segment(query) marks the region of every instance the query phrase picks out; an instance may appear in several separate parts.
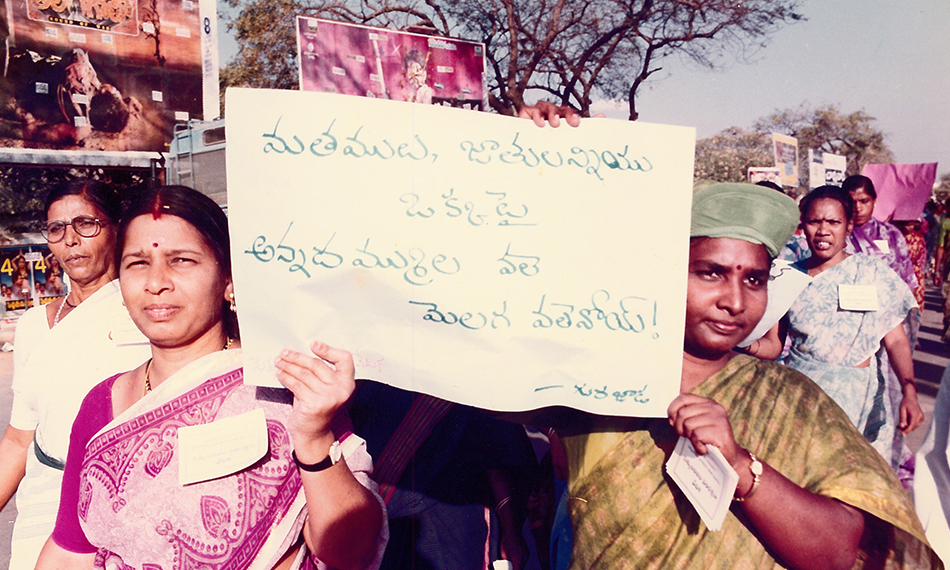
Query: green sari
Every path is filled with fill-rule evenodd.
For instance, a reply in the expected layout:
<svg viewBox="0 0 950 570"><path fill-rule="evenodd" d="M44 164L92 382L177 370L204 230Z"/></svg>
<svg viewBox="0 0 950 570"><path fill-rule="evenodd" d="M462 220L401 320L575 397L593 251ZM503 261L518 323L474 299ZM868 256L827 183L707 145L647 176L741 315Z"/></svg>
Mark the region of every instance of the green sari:
<svg viewBox="0 0 950 570"><path fill-rule="evenodd" d="M719 532L709 531L687 499L665 473L664 466L679 438L666 419L597 418L584 432L562 437L570 466L569 508L574 529L573 569L671 568L736 569L781 568L743 520L743 512L734 504ZM778 364L740 355L698 386L693 393L717 401L728 410L736 442L807 491L837 499L868 513L872 534L859 555L855 568L942 568L942 564L929 547L910 500L891 469L857 431L840 408L806 377Z"/></svg>

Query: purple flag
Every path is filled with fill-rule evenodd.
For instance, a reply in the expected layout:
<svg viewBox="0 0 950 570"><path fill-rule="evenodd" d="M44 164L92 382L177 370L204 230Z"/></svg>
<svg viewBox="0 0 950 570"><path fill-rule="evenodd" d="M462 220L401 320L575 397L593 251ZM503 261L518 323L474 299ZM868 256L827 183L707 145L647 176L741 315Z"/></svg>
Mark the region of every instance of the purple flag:
<svg viewBox="0 0 950 570"><path fill-rule="evenodd" d="M937 162L917 164L868 164L864 166L863 175L871 179L876 190L877 198L873 215L879 221L898 220L913 220L919 217L927 201L931 195L936 175Z"/></svg>

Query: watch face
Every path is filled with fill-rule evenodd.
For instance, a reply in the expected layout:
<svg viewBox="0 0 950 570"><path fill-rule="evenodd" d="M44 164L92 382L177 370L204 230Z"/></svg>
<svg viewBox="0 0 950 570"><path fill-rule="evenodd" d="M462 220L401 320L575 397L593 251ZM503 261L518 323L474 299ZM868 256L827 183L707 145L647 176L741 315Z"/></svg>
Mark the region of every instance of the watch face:
<svg viewBox="0 0 950 570"><path fill-rule="evenodd" d="M339 441L334 441L330 448L329 453L329 457L333 465L339 462L342 457L342 447Z"/></svg>
<svg viewBox="0 0 950 570"><path fill-rule="evenodd" d="M763 467L761 462L757 459L751 464L750 469L754 475L759 476L763 473Z"/></svg>

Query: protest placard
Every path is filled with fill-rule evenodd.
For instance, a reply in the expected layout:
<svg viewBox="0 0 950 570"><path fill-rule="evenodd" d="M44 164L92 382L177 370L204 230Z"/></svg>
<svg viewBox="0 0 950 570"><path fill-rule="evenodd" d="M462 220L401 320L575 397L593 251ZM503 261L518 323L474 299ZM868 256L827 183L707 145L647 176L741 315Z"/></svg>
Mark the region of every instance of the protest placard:
<svg viewBox="0 0 950 570"><path fill-rule="evenodd" d="M359 376L477 407L510 411L562 405L604 414L661 416L678 390L681 375L694 129L598 119L585 120L580 127L540 128L526 120L440 107L320 93L235 89L227 92L227 154L233 269L247 376L252 383L275 383L273 360L283 346L306 352L312 339L352 351Z"/></svg>
<svg viewBox="0 0 950 570"><path fill-rule="evenodd" d="M862 174L871 179L875 187L877 196L872 216L881 221L890 221L913 220L920 216L932 193L936 177L937 163L922 163L918 164L865 164Z"/></svg>
<svg viewBox="0 0 950 570"><path fill-rule="evenodd" d="M790 186L794 187L798 186L798 142L796 138L772 132L773 153L776 167L780 168L781 184L784 186Z"/></svg>

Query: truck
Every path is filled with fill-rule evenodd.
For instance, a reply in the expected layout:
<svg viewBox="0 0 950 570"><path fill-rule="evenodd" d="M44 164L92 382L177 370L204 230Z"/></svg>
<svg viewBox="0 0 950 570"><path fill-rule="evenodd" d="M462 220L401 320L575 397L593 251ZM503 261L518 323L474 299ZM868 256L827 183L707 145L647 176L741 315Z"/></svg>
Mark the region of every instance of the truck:
<svg viewBox="0 0 950 570"><path fill-rule="evenodd" d="M189 186L209 196L226 211L227 207L227 188L225 154L225 118L218 118L211 121L192 120L176 125L166 158L165 171L165 184Z"/></svg>

